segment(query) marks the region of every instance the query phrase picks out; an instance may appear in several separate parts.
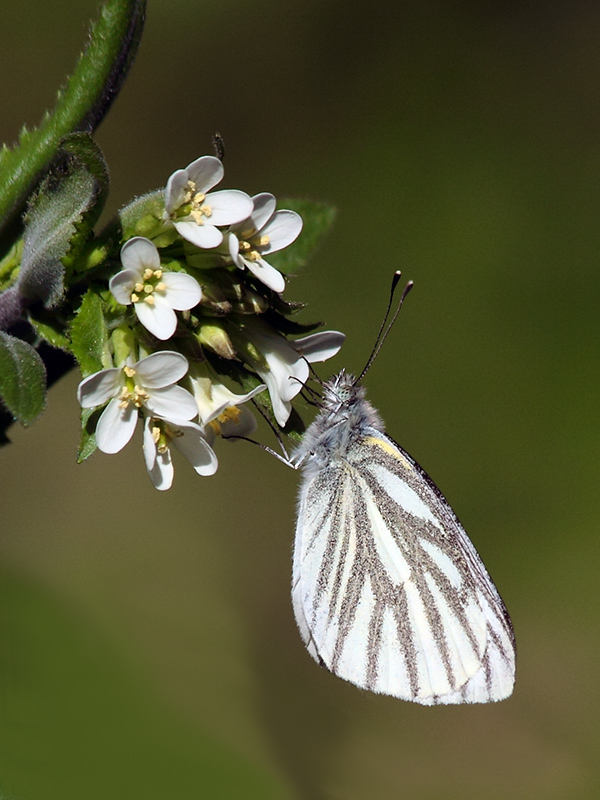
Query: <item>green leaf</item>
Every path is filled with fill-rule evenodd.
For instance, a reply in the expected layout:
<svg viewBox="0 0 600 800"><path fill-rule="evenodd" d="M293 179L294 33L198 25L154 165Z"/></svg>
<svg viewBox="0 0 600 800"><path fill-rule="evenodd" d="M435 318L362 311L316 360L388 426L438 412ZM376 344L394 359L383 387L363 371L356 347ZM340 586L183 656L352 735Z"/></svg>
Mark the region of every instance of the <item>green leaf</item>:
<svg viewBox="0 0 600 800"><path fill-rule="evenodd" d="M296 241L282 250L269 255L268 260L271 265L284 274L292 274L297 272L306 265L309 258L321 243L325 235L332 226L336 213L334 208L324 203L305 200L294 200L286 199L277 204L282 208L296 211L303 218L303 229Z"/></svg>
<svg viewBox="0 0 600 800"><path fill-rule="evenodd" d="M107 351L108 334L103 311L103 300L91 287L86 293L71 325L71 349L79 364L84 377L103 369L103 357Z"/></svg>
<svg viewBox="0 0 600 800"><path fill-rule="evenodd" d="M98 409L82 409L81 416L81 423L82 429L77 458L77 462L81 463L86 460L94 453L97 448L95 432L96 425L99 414Z"/></svg>
<svg viewBox="0 0 600 800"><path fill-rule="evenodd" d="M65 265L71 265L86 241L93 225L101 212L108 188L108 176L102 153L88 134L75 134L66 138L61 154L61 160L47 176L30 203L25 224L22 261L17 283L18 291L29 300L41 300L47 308L55 306L64 295Z"/></svg>
<svg viewBox="0 0 600 800"><path fill-rule="evenodd" d="M22 340L0 331L0 395L5 405L12 415L24 425L28 426L39 416L45 407L46 389L46 372L42 361L38 354L31 346Z"/></svg>
<svg viewBox="0 0 600 800"><path fill-rule="evenodd" d="M36 314L35 319L31 314L27 317L30 323L39 337L47 342L53 347L69 352L71 352L70 342L68 338L65 334L60 324L52 314L44 314L40 309Z"/></svg>
<svg viewBox="0 0 600 800"><path fill-rule="evenodd" d="M101 9L99 19L90 32L89 42L64 90L59 93L57 105L51 114L46 114L39 128L24 132L16 149L4 148L0 154L0 254L7 250L19 235L20 225L19 219L27 199L54 159L61 140L74 131L93 131L107 112L122 86L137 51L144 24L145 0L108 0Z"/></svg>

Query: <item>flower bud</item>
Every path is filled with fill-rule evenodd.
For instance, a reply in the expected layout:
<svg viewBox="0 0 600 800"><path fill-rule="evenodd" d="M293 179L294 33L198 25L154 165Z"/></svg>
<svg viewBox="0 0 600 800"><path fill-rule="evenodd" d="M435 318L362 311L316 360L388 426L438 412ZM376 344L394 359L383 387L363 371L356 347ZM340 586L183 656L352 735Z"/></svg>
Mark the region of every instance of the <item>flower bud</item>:
<svg viewBox="0 0 600 800"><path fill-rule="evenodd" d="M200 343L221 357L228 359L234 359L237 355L229 336L222 325L215 321L210 323L202 323L198 332L197 337Z"/></svg>

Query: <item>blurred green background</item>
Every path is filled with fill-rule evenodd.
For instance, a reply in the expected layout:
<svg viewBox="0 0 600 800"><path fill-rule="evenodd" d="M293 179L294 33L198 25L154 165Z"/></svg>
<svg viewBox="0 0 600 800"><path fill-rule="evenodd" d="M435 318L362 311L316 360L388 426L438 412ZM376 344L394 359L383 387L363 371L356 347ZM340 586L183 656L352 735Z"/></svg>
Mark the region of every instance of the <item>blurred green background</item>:
<svg viewBox="0 0 600 800"><path fill-rule="evenodd" d="M380 410L389 432L429 471L462 519L509 606L520 650L513 698L493 706L425 708L360 691L319 669L306 654L295 627L289 595L297 475L250 445L221 443L219 473L202 480L182 461L171 492L157 494L145 473L139 438L117 457L99 454L77 467L78 417L75 373L52 389L46 414L29 430L13 428L13 444L0 451L0 793L19 800L258 798L358 799L596 798L599 784L599 519L600 5L588 2L536 3L313 0L149 0L146 32L133 72L97 137L112 171L111 213L133 196L163 185L171 172L207 152L215 129L226 139L226 187L329 201L339 209L335 228L309 269L288 284L286 297L310 302L303 319L320 319L349 336L341 354L319 371L360 370L372 345L395 268L416 282L395 330L367 378L370 399ZM22 123L35 124L77 59L96 0L30 0L3 5L0 33L0 140L14 142Z"/></svg>

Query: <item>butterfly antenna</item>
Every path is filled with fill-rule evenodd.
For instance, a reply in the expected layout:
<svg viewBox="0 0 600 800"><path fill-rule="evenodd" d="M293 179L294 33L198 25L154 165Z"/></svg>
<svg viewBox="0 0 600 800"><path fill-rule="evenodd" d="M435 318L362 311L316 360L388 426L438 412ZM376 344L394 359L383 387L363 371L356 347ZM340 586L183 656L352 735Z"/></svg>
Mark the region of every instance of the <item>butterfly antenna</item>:
<svg viewBox="0 0 600 800"><path fill-rule="evenodd" d="M403 291L393 316L388 325L388 320L392 306L394 295L402 275L401 271L397 270L394 274L391 285L388 304L378 333L373 348L364 368L357 379L356 383L360 382L370 368L378 354L392 328L399 314L406 297L414 285L412 281L408 281Z"/></svg>

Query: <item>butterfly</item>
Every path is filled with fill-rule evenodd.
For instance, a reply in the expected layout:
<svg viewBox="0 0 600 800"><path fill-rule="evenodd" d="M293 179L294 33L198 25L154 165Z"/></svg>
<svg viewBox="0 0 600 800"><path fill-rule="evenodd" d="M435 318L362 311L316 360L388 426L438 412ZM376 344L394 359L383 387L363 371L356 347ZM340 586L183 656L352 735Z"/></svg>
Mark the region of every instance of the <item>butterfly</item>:
<svg viewBox="0 0 600 800"><path fill-rule="evenodd" d="M481 559L449 504L423 469L387 435L381 417L365 398L365 390L354 376L343 371L324 384L320 412L305 433L291 460L302 471L293 562L292 599L297 626L311 657L334 674L362 688L426 705L493 702L511 695L515 678L515 637L509 614Z"/></svg>

